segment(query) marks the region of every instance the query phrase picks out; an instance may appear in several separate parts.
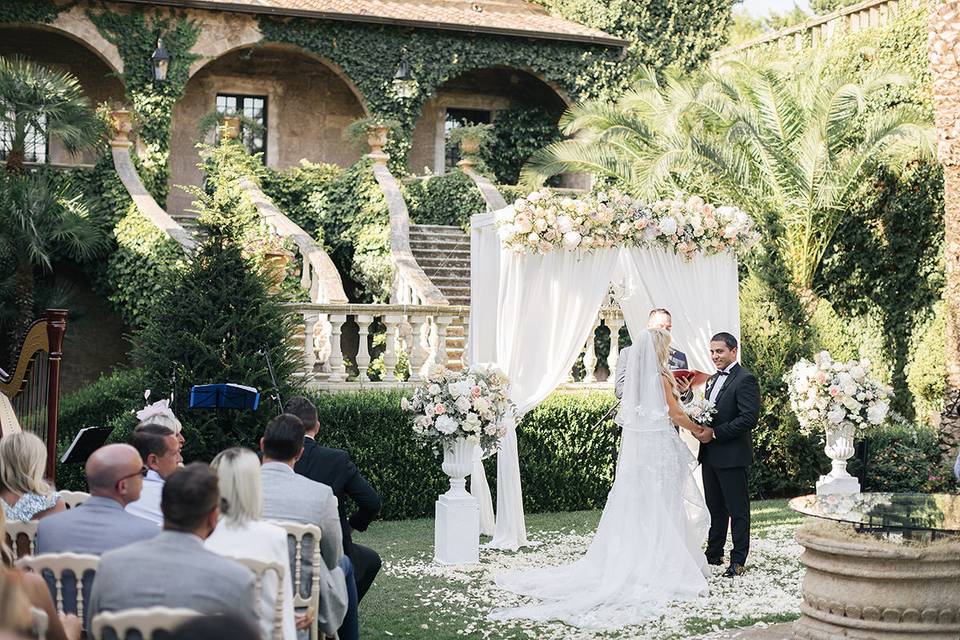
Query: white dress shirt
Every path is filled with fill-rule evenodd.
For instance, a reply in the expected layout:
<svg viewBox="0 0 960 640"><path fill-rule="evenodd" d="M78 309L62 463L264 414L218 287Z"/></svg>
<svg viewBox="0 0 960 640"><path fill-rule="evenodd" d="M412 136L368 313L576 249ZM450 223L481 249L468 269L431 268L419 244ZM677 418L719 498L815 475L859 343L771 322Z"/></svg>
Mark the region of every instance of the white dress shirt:
<svg viewBox="0 0 960 640"><path fill-rule="evenodd" d="M162 489L164 484L164 479L155 471L150 469L144 479L140 499L127 505L125 509L129 513L148 520L162 527L163 519L161 508Z"/></svg>
<svg viewBox="0 0 960 640"><path fill-rule="evenodd" d="M286 570L282 577L283 593L283 640L297 640L297 634L294 617L292 582L288 575L290 559L288 555L287 534L283 528L263 521L251 521L239 526L221 519L213 533L207 538L204 544L206 549L227 557L243 557L265 562L277 562ZM277 589L277 575L271 571L265 575L261 588L259 620L264 638L272 638Z"/></svg>
<svg viewBox="0 0 960 640"><path fill-rule="evenodd" d="M725 368L717 371L719 373L724 371L727 375L718 375L716 380L711 390L709 400L715 403L721 389L729 376L729 372L736 363L732 363Z"/></svg>

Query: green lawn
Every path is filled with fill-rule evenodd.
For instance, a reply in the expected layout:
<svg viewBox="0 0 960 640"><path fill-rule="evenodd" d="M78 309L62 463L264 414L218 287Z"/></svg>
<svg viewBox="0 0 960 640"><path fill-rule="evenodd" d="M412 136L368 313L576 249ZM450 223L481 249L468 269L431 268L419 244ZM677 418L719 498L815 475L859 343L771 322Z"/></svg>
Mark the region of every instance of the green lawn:
<svg viewBox="0 0 960 640"><path fill-rule="evenodd" d="M376 549L384 559L384 567L360 608L361 636L366 639L392 637L442 639L469 638L683 638L717 629L748 625L758 621L777 622L796 618L799 605L799 548L791 537L800 518L786 508L786 500L755 501L752 512L752 547L747 574L734 583L715 574L710 580L711 596L702 603L688 603L653 624L614 633L587 633L556 623L544 625L520 622L487 622L484 615L494 608L516 604L522 599L499 590L492 582L493 572L525 563L565 562L582 554L599 520L600 511L534 514L526 516L529 539L544 542L541 546L515 553L481 550L480 566L452 568L433 565L433 519L374 523L366 533L356 535L356 541Z"/></svg>

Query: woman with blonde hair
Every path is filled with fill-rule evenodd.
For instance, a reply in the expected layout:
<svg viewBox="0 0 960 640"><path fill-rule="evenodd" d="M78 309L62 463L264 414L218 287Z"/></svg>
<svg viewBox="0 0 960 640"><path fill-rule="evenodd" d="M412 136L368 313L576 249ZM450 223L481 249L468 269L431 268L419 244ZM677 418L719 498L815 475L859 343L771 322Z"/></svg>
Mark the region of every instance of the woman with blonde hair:
<svg viewBox="0 0 960 640"><path fill-rule="evenodd" d="M693 600L707 594L708 567L702 549L711 518L694 478L695 460L673 425L698 434L702 428L690 420L679 404L675 383L668 368L669 334L660 328L640 331L627 355L623 398L615 421L623 430L614 481L594 537L585 554L574 563L555 567L524 570L497 576L497 584L510 591L539 598L541 602L492 612L491 619L559 620L578 627L593 629L617 629L661 616L665 605L673 601Z"/></svg>
<svg viewBox="0 0 960 640"><path fill-rule="evenodd" d="M41 518L50 514L65 510L65 504L59 494L43 478L47 460L46 447L40 438L30 432L19 432L0 438L0 502L7 520L24 522Z"/></svg>
<svg viewBox="0 0 960 640"><path fill-rule="evenodd" d="M78 617L72 614L58 614L54 606L49 589L43 577L34 573L27 573L14 568L14 554L6 544L4 511L0 509L0 630L23 632L29 629L32 621L31 607L44 611L48 620L47 639L52 640L77 640L81 637L82 624Z"/></svg>
<svg viewBox="0 0 960 640"><path fill-rule="evenodd" d="M243 557L265 562L277 562L285 569L282 577L282 636L284 640L296 640L297 635L293 604L292 582L288 575L289 560L286 530L261 520L263 502L261 488L260 460L252 451L242 448L230 448L218 454L210 464L218 473L221 500L220 519L214 531L205 541L206 549L228 557ZM259 619L264 638L272 638L277 589L277 575L271 571L264 577Z"/></svg>

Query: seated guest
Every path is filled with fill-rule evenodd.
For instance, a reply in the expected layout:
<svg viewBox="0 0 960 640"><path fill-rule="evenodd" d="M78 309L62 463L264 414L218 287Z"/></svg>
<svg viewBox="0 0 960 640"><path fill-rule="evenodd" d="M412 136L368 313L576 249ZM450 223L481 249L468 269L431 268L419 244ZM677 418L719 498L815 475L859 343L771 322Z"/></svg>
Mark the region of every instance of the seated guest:
<svg viewBox="0 0 960 640"><path fill-rule="evenodd" d="M296 416L284 414L269 421L261 442L263 461L261 473L263 497L263 517L268 519L313 524L321 529L321 552L325 567L330 573L330 580L321 574L321 600L331 603L344 600L342 586L346 592L347 610L331 610L331 617L342 616L342 626L336 631L341 640L352 640L358 638L356 585L352 565L343 552L341 532L337 508L337 500L330 487L296 474L293 467L302 454L305 432L303 424ZM318 616L319 622L327 622L324 616ZM323 591L328 588L334 591Z"/></svg>
<svg viewBox="0 0 960 640"><path fill-rule="evenodd" d="M381 566L381 558L375 551L352 541L352 530L365 531L370 523L379 513L381 506L380 497L359 471L346 451L320 446L316 441L320 426L315 406L306 397L293 397L284 405L284 413L295 415L303 422L306 432L303 453L295 466L296 473L330 487L337 498L344 552L353 562L359 600L362 600L375 578ZM357 509L348 520L347 513L347 497L354 501Z"/></svg>
<svg viewBox="0 0 960 640"><path fill-rule="evenodd" d="M140 428L148 424L152 424L167 427L172 431L176 437L181 450L185 443L185 439L182 432L183 428L181 423L170 408L168 399L164 399L146 406L135 415L139 421L136 428ZM146 396L149 397L149 389Z"/></svg>
<svg viewBox="0 0 960 640"><path fill-rule="evenodd" d="M87 460L85 470L91 497L75 508L45 518L38 523L36 550L38 554L68 552L100 555L107 551L156 536L159 530L149 521L126 512L123 507L139 499L147 470L135 448L126 444L109 444L95 451Z"/></svg>
<svg viewBox="0 0 960 640"><path fill-rule="evenodd" d="M204 463L193 463L171 474L163 485L161 506L164 519L163 531L154 538L107 552L101 558L88 606L90 620L100 611L120 611L133 608L162 606L189 608L204 614L232 613L243 616L255 623L257 616L254 575L245 567L204 548L203 542L215 529L219 515L219 492L216 472Z"/></svg>
<svg viewBox="0 0 960 640"><path fill-rule="evenodd" d="M244 619L236 616L217 615L197 617L190 620L177 627L170 636L170 640L265 640L256 626Z"/></svg>
<svg viewBox="0 0 960 640"><path fill-rule="evenodd" d="M46 465L47 454L46 447L41 439L30 432L19 432L0 437L0 499L6 520L25 522L65 510L66 506L59 494L43 478Z"/></svg>
<svg viewBox="0 0 960 640"><path fill-rule="evenodd" d="M164 524L160 508L162 490L166 478L179 468L182 459L179 442L171 429L159 425L147 424L134 429L130 442L137 450L148 470L143 482L140 498L126 506L126 512L149 520L158 526Z"/></svg>
<svg viewBox="0 0 960 640"><path fill-rule="evenodd" d="M24 619L19 619L18 611L24 613L28 622L31 618L29 607L40 609L46 613L48 620L48 628L46 638L50 640L77 640L81 637L82 626L78 616L70 614L58 614L46 582L40 575L19 570L14 568L14 554L5 542L5 523L4 512L0 509L0 630L14 630L19 628ZM22 599L26 600L25 606Z"/></svg>
<svg viewBox="0 0 960 640"><path fill-rule="evenodd" d="M227 556L243 557L264 562L277 562L283 566L282 585L283 628L282 633L283 640L296 640L297 634L294 618L292 583L289 573L287 534L283 528L260 520L263 506L260 478L260 461L252 451L240 448L230 448L217 455L210 465L217 471L221 501L220 519L215 530L205 541L204 546L211 551ZM274 616L278 582L275 572L267 572L261 588L260 621L264 638L273 638Z"/></svg>

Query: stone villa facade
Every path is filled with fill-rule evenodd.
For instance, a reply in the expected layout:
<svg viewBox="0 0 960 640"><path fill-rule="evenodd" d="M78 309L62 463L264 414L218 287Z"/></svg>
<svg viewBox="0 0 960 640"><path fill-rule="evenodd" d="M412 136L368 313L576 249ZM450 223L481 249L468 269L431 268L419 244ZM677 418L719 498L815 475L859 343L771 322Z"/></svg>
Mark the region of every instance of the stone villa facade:
<svg viewBox="0 0 960 640"><path fill-rule="evenodd" d="M242 111L262 123L262 132L250 141L269 166L280 168L296 165L302 159L346 165L356 161L363 151L344 141L343 132L348 123L368 115L380 115L360 88L363 79L350 76L343 67L360 68L362 63L394 68L397 59L338 62L299 46L267 40L262 30L263 19L314 21L334 28L341 24L381 25L421 38L425 32L475 38L489 38L505 44L566 43L617 51L624 43L606 34L550 15L537 5L520 0L390 0L128 0L122 1L4 0L59 7L59 14L45 22L0 22L0 55L20 54L74 72L94 104L131 105L124 84L124 56L91 19L91 13L108 10L121 15L139 11L150 17L183 16L199 28L185 89L173 108L169 145L170 193L166 208L174 215L183 213L192 198L175 185L198 185L202 177L197 166L198 121L213 109ZM449 77L418 102L407 165L411 173L444 172L450 163L445 156L445 132L459 118L494 121L498 111L519 104L540 106L559 116L575 97L536 68L536 64L508 66L478 59L462 66L463 72ZM94 157L69 157L55 140L36 140L33 151L35 161L64 165L91 163Z"/></svg>

